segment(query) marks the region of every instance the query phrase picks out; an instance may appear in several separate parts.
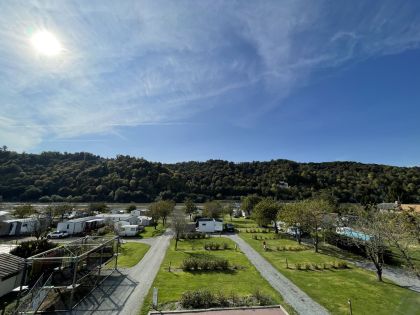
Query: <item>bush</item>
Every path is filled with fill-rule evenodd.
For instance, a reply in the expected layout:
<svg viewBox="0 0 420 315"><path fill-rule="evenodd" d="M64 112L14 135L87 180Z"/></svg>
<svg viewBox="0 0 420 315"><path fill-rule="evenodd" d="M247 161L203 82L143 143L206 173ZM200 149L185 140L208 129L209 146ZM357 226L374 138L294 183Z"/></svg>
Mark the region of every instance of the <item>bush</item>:
<svg viewBox="0 0 420 315"><path fill-rule="evenodd" d="M41 239L39 240L34 240L22 242L19 246L13 249L12 249L10 253L14 255L19 257L26 258L33 256L56 247L58 245L53 243L46 239Z"/></svg>
<svg viewBox="0 0 420 315"><path fill-rule="evenodd" d="M337 263L337 268L340 269L345 269L349 268L348 264L346 263L348 262L341 261Z"/></svg>
<svg viewBox="0 0 420 315"><path fill-rule="evenodd" d="M212 306L215 306L215 297L210 291L206 290L198 290L196 291L190 291L184 292L182 296L181 297L180 303L182 307L187 309L190 308L198 309L199 308L208 308Z"/></svg>
<svg viewBox="0 0 420 315"><path fill-rule="evenodd" d="M311 264L307 263L305 265L305 269L307 270L311 270Z"/></svg>
<svg viewBox="0 0 420 315"><path fill-rule="evenodd" d="M219 250L221 246L219 243L211 242L207 243L203 243L205 244L203 246L205 250Z"/></svg>
<svg viewBox="0 0 420 315"><path fill-rule="evenodd" d="M297 270L301 270L302 269L302 265L299 263L295 263L295 269Z"/></svg>
<svg viewBox="0 0 420 315"><path fill-rule="evenodd" d="M252 295L253 298L257 301L258 305L263 306L269 305L273 305L274 303L274 302L270 296L263 294L260 290L256 290Z"/></svg>
<svg viewBox="0 0 420 315"><path fill-rule="evenodd" d="M113 232L113 229L109 226L106 226L102 227L98 229L96 234L99 236L102 236L107 234Z"/></svg>
<svg viewBox="0 0 420 315"><path fill-rule="evenodd" d="M229 247L227 243L223 243L222 248L224 250L225 250L229 249Z"/></svg>
<svg viewBox="0 0 420 315"><path fill-rule="evenodd" d="M181 265L181 269L184 271L200 271L198 270L204 271L227 270L229 269L230 265L227 259L203 259L197 258L191 257L193 258L188 258L184 259Z"/></svg>

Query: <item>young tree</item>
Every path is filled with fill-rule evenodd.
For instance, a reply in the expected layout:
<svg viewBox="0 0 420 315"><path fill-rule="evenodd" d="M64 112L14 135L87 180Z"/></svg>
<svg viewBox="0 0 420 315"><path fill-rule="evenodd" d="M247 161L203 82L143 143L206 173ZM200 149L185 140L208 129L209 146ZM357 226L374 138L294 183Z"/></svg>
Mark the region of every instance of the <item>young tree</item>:
<svg viewBox="0 0 420 315"><path fill-rule="evenodd" d="M219 201L212 201L210 202L206 202L204 205L203 215L210 218L220 218L221 214L222 216L223 208Z"/></svg>
<svg viewBox="0 0 420 315"><path fill-rule="evenodd" d="M277 219L287 224L287 226L295 229L295 236L298 243L301 244L304 225L303 226L304 218L304 203L301 201L297 202L291 203L286 203L282 205L280 210L278 213Z"/></svg>
<svg viewBox="0 0 420 315"><path fill-rule="evenodd" d="M15 207L14 211L14 215L18 218L23 218L28 217L36 213L36 211L34 207L30 204L23 204L25 205L20 205Z"/></svg>
<svg viewBox="0 0 420 315"><path fill-rule="evenodd" d="M89 213L97 212L102 213L108 212L109 210L108 206L104 203L91 203L90 205L89 203L88 209Z"/></svg>
<svg viewBox="0 0 420 315"><path fill-rule="evenodd" d="M385 235L386 241L388 245L394 247L400 254L402 258L406 263L408 268L412 270L419 278L420 274L417 267L412 260L414 260L412 250L416 245L417 241L417 237L416 232L412 225L410 221L407 220L407 216L403 213L388 212L390 213L382 213L384 223L387 225L384 231Z"/></svg>
<svg viewBox="0 0 420 315"><path fill-rule="evenodd" d="M246 212L248 216L250 216L256 204L258 204L262 199L262 198L256 195L251 195L244 197L242 200L241 208Z"/></svg>
<svg viewBox="0 0 420 315"><path fill-rule="evenodd" d="M62 222L64 218L64 215L68 212L72 211L73 207L71 205L67 204L61 204L63 205L58 205L54 206L52 210L53 214L53 216L60 216L61 220Z"/></svg>
<svg viewBox="0 0 420 315"><path fill-rule="evenodd" d="M348 238L350 242L365 250L366 255L375 266L378 281L382 282L382 275L384 260L384 254L386 247L386 234L387 224L384 219L384 215L378 211L373 207L369 206L366 210L360 210L356 221L353 227L353 236Z"/></svg>
<svg viewBox="0 0 420 315"><path fill-rule="evenodd" d="M32 231L31 233L37 240L45 238L47 235L48 230L51 222L49 217L45 216L46 215L40 212L36 212L34 215L35 221L31 221L29 224L31 225Z"/></svg>
<svg viewBox="0 0 420 315"><path fill-rule="evenodd" d="M186 228L187 224L184 214L177 211L174 211L171 217L171 226L174 233L175 243L175 250L177 250L177 245L181 235L184 233Z"/></svg>
<svg viewBox="0 0 420 315"><path fill-rule="evenodd" d="M280 210L280 205L274 200L269 198L265 198L258 203L254 208L252 216L255 220L259 226L263 226L268 225L274 222L275 233L278 233L278 228L276 222L277 217Z"/></svg>
<svg viewBox="0 0 420 315"><path fill-rule="evenodd" d="M197 207L193 201L189 198L187 198L184 202L184 211L188 216L189 214L190 222L192 219L192 215L194 215L197 211Z"/></svg>
<svg viewBox="0 0 420 315"><path fill-rule="evenodd" d="M320 236L320 231L324 228L325 222L324 217L329 213L331 213L332 205L328 201L321 199L311 199L303 202L303 227L311 234L312 240L314 247L315 252L319 252L318 251Z"/></svg>
<svg viewBox="0 0 420 315"><path fill-rule="evenodd" d="M223 213L229 215L230 219L231 222L232 220L232 218L235 208L234 204L231 202L227 203L223 208Z"/></svg>
<svg viewBox="0 0 420 315"><path fill-rule="evenodd" d="M161 200L150 204L149 209L149 214L153 219L156 223L160 217L162 219L162 223L165 227L167 217L174 211L175 203L174 201L168 200Z"/></svg>

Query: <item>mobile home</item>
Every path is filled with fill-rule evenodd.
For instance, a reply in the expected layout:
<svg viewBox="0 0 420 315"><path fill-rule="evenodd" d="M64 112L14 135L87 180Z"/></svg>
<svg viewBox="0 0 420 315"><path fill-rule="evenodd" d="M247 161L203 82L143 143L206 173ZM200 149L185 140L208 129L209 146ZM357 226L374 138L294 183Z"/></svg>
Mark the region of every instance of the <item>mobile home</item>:
<svg viewBox="0 0 420 315"><path fill-rule="evenodd" d="M223 220L208 218L199 218L197 222L198 226L197 227L197 231L203 233L207 233L222 232L223 230Z"/></svg>
<svg viewBox="0 0 420 315"><path fill-rule="evenodd" d="M88 221L92 221L98 219L97 217L93 216L89 217L86 217L74 219L58 223L57 226L57 231L64 231L71 235L79 234L84 232L86 227L90 226L89 225Z"/></svg>

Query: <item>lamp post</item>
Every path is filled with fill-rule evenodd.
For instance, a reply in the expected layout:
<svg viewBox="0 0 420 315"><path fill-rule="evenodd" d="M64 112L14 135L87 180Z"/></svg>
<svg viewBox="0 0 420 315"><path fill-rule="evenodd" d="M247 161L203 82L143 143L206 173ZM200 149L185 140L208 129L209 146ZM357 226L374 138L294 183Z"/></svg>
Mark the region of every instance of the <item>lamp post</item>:
<svg viewBox="0 0 420 315"><path fill-rule="evenodd" d="M348 299L349 308L350 314L351 315L352 315L352 304L350 299Z"/></svg>

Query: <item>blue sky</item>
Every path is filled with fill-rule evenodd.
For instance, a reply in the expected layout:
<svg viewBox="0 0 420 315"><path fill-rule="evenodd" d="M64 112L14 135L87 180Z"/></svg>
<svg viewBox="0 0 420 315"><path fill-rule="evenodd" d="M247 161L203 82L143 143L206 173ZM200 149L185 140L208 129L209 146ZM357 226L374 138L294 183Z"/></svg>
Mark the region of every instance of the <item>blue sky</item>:
<svg viewBox="0 0 420 315"><path fill-rule="evenodd" d="M1 1L0 38L0 144L17 151L38 152L50 150L71 152L86 151L105 156L127 154L155 161L168 162L217 158L238 161L265 160L282 158L300 161L321 161L350 160L408 166L420 165L420 1L173 1L102 0L82 1ZM31 36L41 30L47 30L56 36L63 49L56 56L42 56L31 46Z"/></svg>

